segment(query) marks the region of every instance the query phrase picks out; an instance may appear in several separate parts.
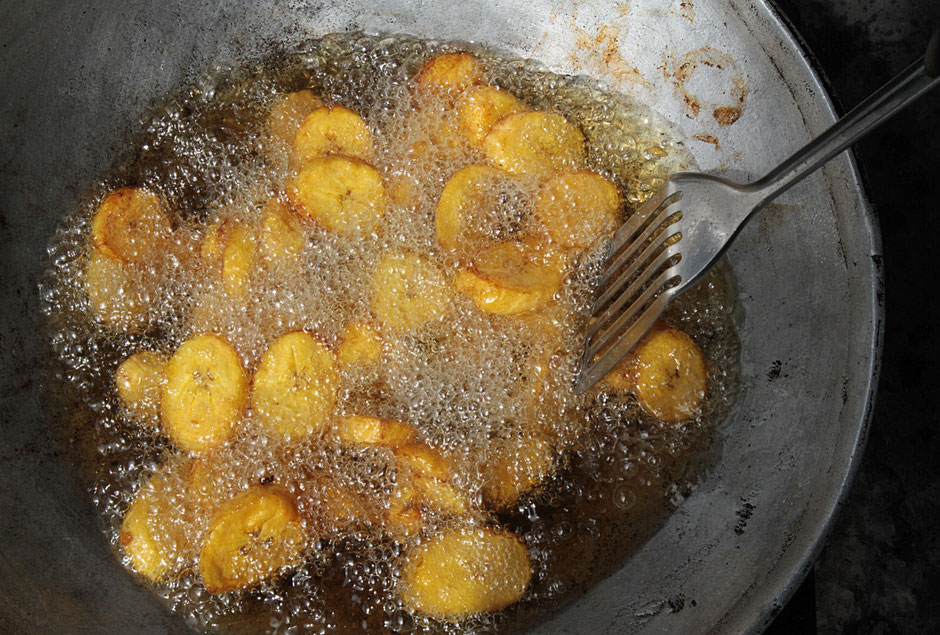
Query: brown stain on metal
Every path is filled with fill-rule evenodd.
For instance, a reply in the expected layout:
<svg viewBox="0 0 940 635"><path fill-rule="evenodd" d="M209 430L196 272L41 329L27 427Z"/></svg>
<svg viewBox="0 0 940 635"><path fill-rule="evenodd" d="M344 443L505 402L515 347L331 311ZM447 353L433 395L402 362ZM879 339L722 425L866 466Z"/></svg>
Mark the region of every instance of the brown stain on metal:
<svg viewBox="0 0 940 635"><path fill-rule="evenodd" d="M674 83L676 97L686 104L692 118L697 118L703 107L711 109L716 120L721 125L731 125L741 116L749 89L743 76L739 73L732 57L727 53L707 46L686 53L682 58L669 57L659 68L665 77ZM697 70L702 67L715 69L731 76L719 74L719 81L727 84L721 95L717 96L718 103L705 104L702 96L693 94L686 86Z"/></svg>
<svg viewBox="0 0 940 635"><path fill-rule="evenodd" d="M630 13L632 9L631 0L623 0L625 1L618 2L615 6L615 10L619 18L626 18Z"/></svg>
<svg viewBox="0 0 940 635"><path fill-rule="evenodd" d="M691 23L694 23L695 13L695 9L693 4L690 0L685 0L680 3L680 15Z"/></svg>
<svg viewBox="0 0 940 635"><path fill-rule="evenodd" d="M697 134L693 135L693 139L708 143L713 145L716 151L720 150L719 142L717 138L711 135L705 134Z"/></svg>
<svg viewBox="0 0 940 635"><path fill-rule="evenodd" d="M619 29L612 25L603 25L593 34L573 24L576 36L575 47L569 54L569 59L576 68L586 70L599 77L609 77L621 82L628 81L650 87L649 83L642 75L637 67L629 63L621 54L619 41L620 33Z"/></svg>
<svg viewBox="0 0 940 635"><path fill-rule="evenodd" d="M713 109L713 118L722 126L731 125L739 119L742 113L740 107L734 106L724 106Z"/></svg>

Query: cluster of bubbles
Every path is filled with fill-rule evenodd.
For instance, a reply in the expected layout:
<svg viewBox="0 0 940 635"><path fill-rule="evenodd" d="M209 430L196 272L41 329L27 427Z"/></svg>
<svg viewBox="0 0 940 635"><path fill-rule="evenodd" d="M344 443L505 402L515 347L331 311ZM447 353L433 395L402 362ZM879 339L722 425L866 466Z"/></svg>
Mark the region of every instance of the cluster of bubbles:
<svg viewBox="0 0 940 635"><path fill-rule="evenodd" d="M139 349L172 353L187 337L208 329L225 335L250 369L273 340L288 330L305 329L335 347L348 320L364 319L370 311L369 274L383 253L401 246L427 255L443 269L454 266L436 245L433 210L445 182L458 168L481 159L472 155L431 156L416 169L408 160L416 144L433 142L434 132L415 118L409 80L431 55L456 47L406 38L348 34L320 39L273 61L207 74L156 112L128 152L65 218L49 249L50 267L42 291L69 452L101 513L116 551L122 518L141 480L173 458L173 448L157 428L133 424L120 406L111 380L117 365ZM213 630L254 629L281 632L320 632L349 629L412 631L478 631L521 623L589 584L645 538L701 475L697 460L712 430L728 410L735 393L737 350L732 313L733 293L725 271L714 273L670 310L668 319L693 337L708 359L709 398L697 418L681 424L662 424L642 412L628 395L600 392L579 399L568 389L589 297L587 282L603 251L588 251L556 299L561 309L545 318L563 337L565 350L550 365L553 375L535 407L517 398L520 375L552 341L537 324L481 314L468 299L458 298L447 317L413 331L387 337L380 364L342 369L341 413L383 416L414 423L433 446L452 459L459 487L479 497L478 468L497 452L512 452L513 426L536 425L552 430L562 458L551 480L494 518L524 539L533 565L533 580L525 600L502 614L443 624L408 612L394 592L400 545L351 532L327 545L316 539L302 567L250 591L212 595L204 590L192 569L155 590L194 626ZM140 333L112 333L93 319L82 285L92 213L103 195L118 186L138 185L159 193L173 210L177 227L199 229L218 219L233 218L258 224L266 201L283 190L283 176L266 154L262 124L276 96L308 87L325 100L358 111L376 133L376 168L387 175L417 178L421 186L408 205L391 205L381 234L363 241L312 228L301 256L303 267L271 268L256 274L248 304L227 304L196 267L153 268L142 273L156 280L152 328ZM534 109L554 109L580 125L588 143L588 167L615 182L629 210L651 194L669 171L687 165L679 147L648 113L582 79L552 74L531 63L474 50L484 63L490 83L513 93ZM225 480L234 490L272 477L301 482L313 472L329 472L362 491L373 487L384 470L381 457L341 456L312 442L291 450L265 441L249 419L225 460ZM531 192L508 188L500 195L506 208L520 207Z"/></svg>

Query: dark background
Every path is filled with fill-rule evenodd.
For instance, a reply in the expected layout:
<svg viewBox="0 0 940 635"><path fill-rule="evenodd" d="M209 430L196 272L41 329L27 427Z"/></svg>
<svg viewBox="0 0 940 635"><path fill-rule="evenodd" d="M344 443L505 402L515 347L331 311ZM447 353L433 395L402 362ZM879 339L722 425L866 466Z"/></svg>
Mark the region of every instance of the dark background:
<svg viewBox="0 0 940 635"><path fill-rule="evenodd" d="M940 453L937 406L940 396L937 281L937 240L940 230L940 91L939 87L856 146L855 153L881 226L886 280L886 319L881 378L867 447L853 487L813 571L769 629L771 635L802 633L940 633ZM923 54L932 29L940 28L940 0L776 0L778 7L801 36L834 94L838 109L843 113Z"/></svg>

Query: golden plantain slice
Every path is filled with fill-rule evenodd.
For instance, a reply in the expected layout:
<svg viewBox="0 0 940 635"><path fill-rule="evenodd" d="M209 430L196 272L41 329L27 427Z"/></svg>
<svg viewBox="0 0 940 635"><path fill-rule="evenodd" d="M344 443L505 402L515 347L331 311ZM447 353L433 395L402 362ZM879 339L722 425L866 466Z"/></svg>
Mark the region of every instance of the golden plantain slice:
<svg viewBox="0 0 940 635"><path fill-rule="evenodd" d="M103 255L123 263L136 264L153 260L167 251L172 237L172 228L163 201L155 194L140 187L125 187L111 192L103 198L92 219L91 230L91 242Z"/></svg>
<svg viewBox="0 0 940 635"><path fill-rule="evenodd" d="M323 430L335 404L339 381L334 354L321 342L308 333L296 331L284 335L275 340L261 358L254 376L251 398L253 412L266 428L284 437L301 437Z"/></svg>
<svg viewBox="0 0 940 635"><path fill-rule="evenodd" d="M449 312L452 300L449 287L443 275L437 267L420 256L409 252L391 252L384 255L379 262L372 276L371 284L373 312L383 327L397 329L414 329L428 322L439 319Z"/></svg>
<svg viewBox="0 0 940 635"><path fill-rule="evenodd" d="M514 315L537 308L551 299L564 281L566 264L564 255L546 250L533 239L520 242L508 241L500 243L484 251L475 261L472 269L458 272L455 282L457 290L469 295L480 310L489 313L504 315Z"/></svg>
<svg viewBox="0 0 940 635"><path fill-rule="evenodd" d="M178 560L174 545L163 536L153 530L152 523L173 519L160 519L158 509L158 498L163 495L164 479L159 474L141 487L126 513L122 522L119 542L130 565L135 571L153 581L158 582L167 576Z"/></svg>
<svg viewBox="0 0 940 635"><path fill-rule="evenodd" d="M450 484L452 473L451 465L440 453L424 443L411 443L398 447L395 451L396 462L403 472L402 478L410 478L415 498L412 504L417 504L439 511L452 514L465 514L469 507L466 497Z"/></svg>
<svg viewBox="0 0 940 635"><path fill-rule="evenodd" d="M202 452L225 442L233 436L236 422L241 415L247 400L248 383L246 374L238 355L225 340L215 335L199 335L184 342L166 365L166 379L161 396L161 414L164 428L176 446L188 452Z"/></svg>
<svg viewBox="0 0 940 635"><path fill-rule="evenodd" d="M523 495L536 487L552 472L554 467L555 449L548 441L533 434L526 434L510 440L495 459L484 466L484 475L485 481L483 491L484 499L491 508L499 510L509 508Z"/></svg>
<svg viewBox="0 0 940 635"><path fill-rule="evenodd" d="M456 106L459 129L461 133L474 147L482 149L484 140L496 123L509 115L529 110L527 105L507 91L502 90L489 85L482 84L471 87L458 101Z"/></svg>
<svg viewBox="0 0 940 635"><path fill-rule="evenodd" d="M302 123L308 115L324 105L322 100L310 90L302 90L282 95L276 102L267 121L267 130L269 138L275 146L278 151L284 151L292 145Z"/></svg>
<svg viewBox="0 0 940 635"><path fill-rule="evenodd" d="M539 176L554 171L579 168L584 161L586 156L584 136L578 127L558 113L545 111L530 111L509 115L495 124L483 142L484 151L489 162L495 166L514 174L522 174Z"/></svg>
<svg viewBox="0 0 940 635"><path fill-rule="evenodd" d="M616 186L598 174L588 171L558 173L550 178L541 188L534 201L534 211L546 228L553 241L565 247L584 249L615 229L621 202Z"/></svg>
<svg viewBox="0 0 940 635"><path fill-rule="evenodd" d="M131 333L143 330L148 324L155 291L150 284L150 277L124 267L121 263L103 254L100 249L94 248L89 256L84 272L84 286L89 302L91 312L97 320L110 330L117 332Z"/></svg>
<svg viewBox="0 0 940 635"><path fill-rule="evenodd" d="M314 158L328 154L341 154L367 161L373 161L375 152L371 133L365 121L358 113L339 105L320 107L313 111L304 119L297 132L293 142L292 155L293 165L300 167Z"/></svg>
<svg viewBox="0 0 940 635"><path fill-rule="evenodd" d="M346 365L357 364L375 364L379 359L382 352L382 341L381 336L375 328L368 324L356 321L347 323L341 336L338 352L338 360Z"/></svg>
<svg viewBox="0 0 940 635"><path fill-rule="evenodd" d="M203 262L219 272L225 292L232 297L243 299L247 297L251 278L258 255L258 247L254 229L242 221L235 219L225 219L214 223L207 229L200 246L200 253Z"/></svg>
<svg viewBox="0 0 940 635"><path fill-rule="evenodd" d="M527 549L520 539L510 532L484 528L466 528L449 530L435 536L406 553L402 568L400 594L403 601L410 609L442 620L454 620L474 614L497 611L521 599L533 575Z"/></svg>
<svg viewBox="0 0 940 635"><path fill-rule="evenodd" d="M125 407L141 422L152 425L159 425L159 405L166 361L162 355L152 351L141 351L134 354L121 363L115 374L115 382L118 394Z"/></svg>
<svg viewBox="0 0 940 635"><path fill-rule="evenodd" d="M632 380L632 388L641 407L649 414L664 422L678 422L695 415L705 397L707 377L707 372L703 355L700 349L688 335L674 328L668 327L653 330L645 336L628 357L628 375Z"/></svg>
<svg viewBox="0 0 940 635"><path fill-rule="evenodd" d="M337 423L335 431L340 443L352 445L377 445L396 449L412 441L418 436L418 432L412 425L399 421L359 415L351 415L345 417Z"/></svg>
<svg viewBox="0 0 940 635"><path fill-rule="evenodd" d="M301 520L290 495L278 488L270 486L254 486L226 502L213 517L200 555L199 568L207 592L218 593L253 586L273 576L278 570L300 563L306 535Z"/></svg>
<svg viewBox="0 0 940 635"><path fill-rule="evenodd" d="M521 230L528 216L528 200L519 189L515 179L490 166L470 165L457 171L446 184L441 194L435 215L436 234L440 245L464 258L468 258L491 245L496 240L505 240L508 236Z"/></svg>
<svg viewBox="0 0 940 635"><path fill-rule="evenodd" d="M376 232L387 208L387 198L382 177L374 167L360 160L340 155L330 155L316 158L307 163L288 183L287 190L289 200L298 212L320 222L329 230L350 237L363 236Z"/></svg>
<svg viewBox="0 0 940 635"><path fill-rule="evenodd" d="M435 95L458 94L473 85L483 81L484 68L479 59L466 51L438 54L424 64L416 75L415 80L419 93L429 93Z"/></svg>
<svg viewBox="0 0 940 635"><path fill-rule="evenodd" d="M296 226L296 222L289 210L278 198L271 198L264 208L260 244L261 252L267 263L276 265L297 262L307 242L304 232Z"/></svg>

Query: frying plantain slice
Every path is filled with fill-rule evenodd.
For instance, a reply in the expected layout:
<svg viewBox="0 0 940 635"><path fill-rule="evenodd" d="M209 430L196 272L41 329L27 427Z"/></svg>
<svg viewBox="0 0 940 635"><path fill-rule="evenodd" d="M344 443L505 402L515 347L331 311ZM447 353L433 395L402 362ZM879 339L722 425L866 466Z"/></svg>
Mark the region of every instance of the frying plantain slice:
<svg viewBox="0 0 940 635"><path fill-rule="evenodd" d="M552 298L564 281L566 264L563 255L545 249L533 239L521 242L507 241L496 245L486 250L476 259L472 268L459 271L455 281L457 290L469 295L480 310L489 313L504 315L514 315L538 308Z"/></svg>
<svg viewBox="0 0 940 635"><path fill-rule="evenodd" d="M300 167L314 158L329 154L342 154L369 162L374 159L375 151L371 133L365 121L358 113L339 105L321 107L314 110L304 119L297 132L293 142L292 157L293 165Z"/></svg>
<svg viewBox="0 0 940 635"><path fill-rule="evenodd" d="M141 487L125 514L120 531L119 542L132 569L152 581L159 582L168 576L178 560L175 545L163 535L154 530L153 524L174 520L160 517L158 499L164 495L165 482L161 475L157 474Z"/></svg>
<svg viewBox="0 0 940 635"><path fill-rule="evenodd" d="M499 89L489 85L481 84L472 87L458 100L456 106L459 129L464 138L474 147L482 149L484 140L496 123L509 115L529 110L527 105L507 91Z"/></svg>
<svg viewBox="0 0 940 635"><path fill-rule="evenodd" d="M488 161L495 166L514 174L541 176L554 171L579 168L584 162L586 155L584 136L578 127L557 113L546 111L530 111L509 115L495 124L484 140L483 145Z"/></svg>
<svg viewBox="0 0 940 635"><path fill-rule="evenodd" d="M312 159L289 181L287 191L289 200L298 212L321 223L329 230L349 237L366 236L377 231L387 206L387 198L382 177L374 167L358 159L339 155L330 155Z"/></svg>
<svg viewBox="0 0 940 635"><path fill-rule="evenodd" d="M296 331L284 335L275 340L261 358L254 376L251 398L253 412L268 429L284 437L302 437L323 430L336 402L338 379L335 356L324 344L308 333Z"/></svg>
<svg viewBox="0 0 940 635"><path fill-rule="evenodd" d="M150 425L159 425L159 408L161 391L164 380L164 372L166 361L162 355L153 351L141 351L132 355L120 364L115 374L115 382L120 399L129 412L140 422Z"/></svg>
<svg viewBox="0 0 940 635"><path fill-rule="evenodd" d="M367 365L376 363L380 358L382 351L382 337L375 328L366 323L354 321L347 323L341 336L338 352L338 360L346 365L357 364L363 364Z"/></svg>
<svg viewBox="0 0 940 635"><path fill-rule="evenodd" d="M410 479L415 499L411 501L412 506L417 504L435 511L458 515L466 513L470 506L465 496L451 484L452 471L450 463L438 452L426 444L421 442L402 445L395 450L396 463L403 472L400 477Z"/></svg>
<svg viewBox="0 0 940 635"><path fill-rule="evenodd" d="M436 55L422 66L414 79L419 93L426 93L438 96L450 94L457 95L473 85L482 82L484 78L484 68L479 59L467 52L462 51Z"/></svg>
<svg viewBox="0 0 940 635"><path fill-rule="evenodd" d="M405 555L401 576L400 593L403 602L412 610L443 620L455 620L471 615L499 610L521 599L529 584L532 574L531 564L525 545L511 532L479 527L467 527L448 530L415 547Z"/></svg>
<svg viewBox="0 0 940 635"><path fill-rule="evenodd" d="M172 227L163 203L159 196L145 189L137 187L125 187L111 192L102 199L92 219L91 230L91 242L102 255L126 264L139 264L164 254L169 248L172 237Z"/></svg>
<svg viewBox="0 0 940 635"><path fill-rule="evenodd" d="M509 508L518 501L520 497L538 486L554 469L555 450L548 441L535 434L523 434L510 439L493 460L488 462L483 468L485 482L483 490L484 499L489 507L498 510Z"/></svg>
<svg viewBox="0 0 940 635"><path fill-rule="evenodd" d="M470 165L457 171L449 180L442 191L435 215L436 234L440 245L464 259L468 259L499 240L506 240L508 236L522 231L528 217L528 201L516 184L515 179L490 166Z"/></svg>
<svg viewBox="0 0 940 635"><path fill-rule="evenodd" d="M185 451L198 453L219 445L231 438L235 431L235 424L242 413L247 400L248 386L247 375L237 354L225 340L215 335L200 335L183 342L166 365L166 379L161 396L161 414L164 427L174 444Z"/></svg>
<svg viewBox="0 0 940 635"><path fill-rule="evenodd" d="M213 223L207 230L199 247L203 263L209 266L210 270L218 270L226 294L235 298L246 299L249 293L249 287L258 256L258 247L255 229L239 219L230 218Z"/></svg>
<svg viewBox="0 0 940 635"><path fill-rule="evenodd" d="M648 332L630 354L607 375L607 382L615 388L633 391L640 406L652 416L664 422L678 422L692 417L697 413L706 394L707 372L702 351L688 335L672 327L661 325Z"/></svg>
<svg viewBox="0 0 940 635"><path fill-rule="evenodd" d="M621 203L616 186L596 173L586 171L559 173L550 178L541 188L534 201L534 211L546 228L553 241L565 247L583 249L591 245L615 228Z"/></svg>
<svg viewBox="0 0 940 635"><path fill-rule="evenodd" d="M268 136L275 151L285 155L292 145L295 137L305 118L311 113L324 105L322 100L310 90L301 90L283 95L275 102L266 124Z"/></svg>
<svg viewBox="0 0 940 635"><path fill-rule="evenodd" d="M382 326L395 329L414 329L428 322L439 319L448 313L451 307L450 288L443 275L437 267L420 256L409 252L389 252L382 257L373 273L371 284L373 312Z"/></svg>
<svg viewBox="0 0 940 635"><path fill-rule="evenodd" d="M132 333L144 330L150 321L150 313L156 291L153 287L151 277L126 267L121 263L103 254L100 249L94 248L89 256L84 272L84 285L91 312L96 320L111 331L125 333Z"/></svg>
<svg viewBox="0 0 940 635"><path fill-rule="evenodd" d="M276 198L271 198L264 208L260 241L260 250L267 264L275 266L296 263L299 259L307 242L305 234L298 226L288 207Z"/></svg>
<svg viewBox="0 0 940 635"><path fill-rule="evenodd" d="M276 574L278 570L295 565L300 562L305 539L305 534L301 519L289 494L281 489L270 486L254 486L226 502L213 517L200 555L199 568L207 592L218 593L254 586Z"/></svg>
<svg viewBox="0 0 940 635"><path fill-rule="evenodd" d="M345 417L338 422L335 429L336 435L341 443L351 445L376 445L396 449L412 441L418 436L418 432L412 425L399 421L359 415L351 415Z"/></svg>

